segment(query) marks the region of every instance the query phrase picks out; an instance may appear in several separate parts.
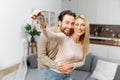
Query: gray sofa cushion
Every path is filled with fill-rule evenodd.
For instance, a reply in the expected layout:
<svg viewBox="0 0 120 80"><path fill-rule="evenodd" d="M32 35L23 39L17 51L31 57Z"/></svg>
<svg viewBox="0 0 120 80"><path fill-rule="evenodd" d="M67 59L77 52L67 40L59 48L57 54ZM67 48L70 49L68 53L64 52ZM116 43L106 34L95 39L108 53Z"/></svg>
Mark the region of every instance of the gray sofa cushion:
<svg viewBox="0 0 120 80"><path fill-rule="evenodd" d="M107 58L102 58L95 56L93 57L92 68L92 72L95 70L96 64L98 60L98 59L110 62L117 63L119 64L117 70L114 80L120 80L120 60L111 59Z"/></svg>
<svg viewBox="0 0 120 80"><path fill-rule="evenodd" d="M97 80L97 79L90 77L86 80Z"/></svg>
<svg viewBox="0 0 120 80"><path fill-rule="evenodd" d="M30 55L29 55L27 59L27 63L30 68L37 68L37 54L32 54Z"/></svg>
<svg viewBox="0 0 120 80"><path fill-rule="evenodd" d="M91 64L94 56L90 53L89 53L86 58L85 63L84 65L75 69L76 70L80 70L90 72L91 70Z"/></svg>
<svg viewBox="0 0 120 80"><path fill-rule="evenodd" d="M72 76L73 80L85 80L89 77L90 73L91 72L88 72L84 71L74 70Z"/></svg>
<svg viewBox="0 0 120 80"><path fill-rule="evenodd" d="M117 70L114 80L120 80L120 64L117 69Z"/></svg>

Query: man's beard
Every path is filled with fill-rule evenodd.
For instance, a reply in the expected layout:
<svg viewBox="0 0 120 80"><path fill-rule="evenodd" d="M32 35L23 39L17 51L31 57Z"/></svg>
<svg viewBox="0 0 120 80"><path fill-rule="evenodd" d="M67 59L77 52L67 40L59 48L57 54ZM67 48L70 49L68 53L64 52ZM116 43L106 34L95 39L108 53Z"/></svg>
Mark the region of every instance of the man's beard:
<svg viewBox="0 0 120 80"><path fill-rule="evenodd" d="M66 36L69 36L71 33L71 28L69 32L65 32L65 29L67 28L65 28L61 30Z"/></svg>
<svg viewBox="0 0 120 80"><path fill-rule="evenodd" d="M59 26L62 33L63 32L66 36L70 36L73 32L73 29L70 29L70 31L65 32L66 30L65 31L66 27L63 28L62 26L64 25L61 25Z"/></svg>

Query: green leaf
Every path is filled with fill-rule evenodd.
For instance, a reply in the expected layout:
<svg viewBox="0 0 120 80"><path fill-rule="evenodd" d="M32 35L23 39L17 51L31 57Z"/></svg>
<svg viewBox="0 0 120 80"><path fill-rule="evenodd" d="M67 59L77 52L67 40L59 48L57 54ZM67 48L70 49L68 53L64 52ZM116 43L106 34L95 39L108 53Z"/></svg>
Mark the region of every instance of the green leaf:
<svg viewBox="0 0 120 80"><path fill-rule="evenodd" d="M39 36L41 32L37 30L35 26L34 25L33 29L31 25L27 23L25 26L26 33L28 33L31 37L38 36Z"/></svg>
<svg viewBox="0 0 120 80"><path fill-rule="evenodd" d="M27 23L25 26L25 29L28 31L32 30L31 29L31 25Z"/></svg>

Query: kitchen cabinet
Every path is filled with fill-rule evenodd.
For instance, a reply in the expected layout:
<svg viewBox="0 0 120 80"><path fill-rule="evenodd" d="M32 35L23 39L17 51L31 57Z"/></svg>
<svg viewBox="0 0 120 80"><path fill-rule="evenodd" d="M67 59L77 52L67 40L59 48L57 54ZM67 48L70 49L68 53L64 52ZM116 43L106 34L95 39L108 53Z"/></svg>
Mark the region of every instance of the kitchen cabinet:
<svg viewBox="0 0 120 80"><path fill-rule="evenodd" d="M108 46L106 45L102 45L94 44L90 44L90 47L89 52L97 56L107 58L108 56Z"/></svg>
<svg viewBox="0 0 120 80"><path fill-rule="evenodd" d="M97 0L91 0L93 1L89 0L79 0L79 5L78 14L82 14L86 16L90 24L96 24L97 10Z"/></svg>
<svg viewBox="0 0 120 80"><path fill-rule="evenodd" d="M78 13L79 5L79 0L62 0L62 7L61 5L62 8L60 9L65 10L71 10L77 14Z"/></svg>
<svg viewBox="0 0 120 80"><path fill-rule="evenodd" d="M67 9L69 9L77 13L78 14L82 14L86 16L87 17L90 24L107 24L120 25L120 16L119 18L120 10L120 0L108 0L110 1L106 0L62 0L62 10Z"/></svg>
<svg viewBox="0 0 120 80"><path fill-rule="evenodd" d="M87 16L88 0L78 0L79 1L79 6L78 6L78 15L81 15L81 14ZM76 0L77 1L77 0Z"/></svg>
<svg viewBox="0 0 120 80"><path fill-rule="evenodd" d="M88 3L87 10L87 18L90 24L95 24L96 23L97 11L97 0L91 0L93 1L89 0L88 1L87 5Z"/></svg>
<svg viewBox="0 0 120 80"><path fill-rule="evenodd" d="M108 24L107 18L109 14L111 14L110 12L108 15L108 8L110 8L106 5L109 4L109 1L105 0L98 0L97 2L97 6L96 9L97 7L96 14L96 23L103 24Z"/></svg>
<svg viewBox="0 0 120 80"><path fill-rule="evenodd" d="M109 48L108 53L109 53L108 57L114 59L120 59L120 47L114 46L109 46Z"/></svg>
<svg viewBox="0 0 120 80"><path fill-rule="evenodd" d="M89 53L91 53L97 56L105 58L118 59L120 59L120 47L116 46L100 45L101 44L90 44L89 49Z"/></svg>
<svg viewBox="0 0 120 80"><path fill-rule="evenodd" d="M97 8L96 6L97 10L96 14L97 12L96 17L96 23L101 24L120 24L120 17L119 16L120 12L120 8L119 10L120 6L120 0L108 0L110 1L104 0L97 0Z"/></svg>
<svg viewBox="0 0 120 80"><path fill-rule="evenodd" d="M86 17L87 15L88 20L90 24L111 24L120 25L120 16L119 18L120 10L120 0L108 0L110 1L106 0L80 0L79 3L79 7L78 12L84 14Z"/></svg>

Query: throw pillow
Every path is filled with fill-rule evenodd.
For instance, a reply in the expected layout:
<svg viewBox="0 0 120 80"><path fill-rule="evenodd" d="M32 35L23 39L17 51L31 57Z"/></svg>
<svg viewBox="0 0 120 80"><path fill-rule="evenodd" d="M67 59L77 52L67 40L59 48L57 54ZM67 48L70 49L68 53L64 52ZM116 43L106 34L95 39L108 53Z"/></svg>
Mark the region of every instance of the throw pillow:
<svg viewBox="0 0 120 80"><path fill-rule="evenodd" d="M93 59L92 63L92 67L91 71L93 72L96 66L98 60L101 60L109 62L116 63L120 65L120 59L114 59L108 58L104 58L93 55L94 56Z"/></svg>
<svg viewBox="0 0 120 80"><path fill-rule="evenodd" d="M116 73L116 72L118 65L119 64L114 63L101 60L98 60L97 65L96 63L96 67L92 75L90 76L99 80L113 80Z"/></svg>
<svg viewBox="0 0 120 80"><path fill-rule="evenodd" d="M120 73L120 59L115 59L105 58L99 57L94 55L92 63L92 70L91 68L92 72L94 71L98 60L101 60L111 62L119 64L118 65L117 71L115 76L114 79L115 80L120 80L120 75L119 77Z"/></svg>

